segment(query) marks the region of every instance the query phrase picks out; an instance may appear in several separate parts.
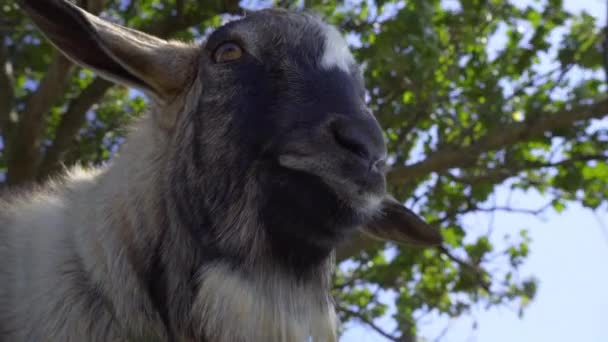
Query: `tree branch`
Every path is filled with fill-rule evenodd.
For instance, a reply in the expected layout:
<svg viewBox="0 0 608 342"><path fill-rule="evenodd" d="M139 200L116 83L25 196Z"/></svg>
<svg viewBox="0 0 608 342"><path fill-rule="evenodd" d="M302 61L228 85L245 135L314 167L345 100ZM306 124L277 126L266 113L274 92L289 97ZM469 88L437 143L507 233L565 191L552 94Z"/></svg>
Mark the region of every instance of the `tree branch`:
<svg viewBox="0 0 608 342"><path fill-rule="evenodd" d="M63 116L57 129L55 139L46 154L38 170L38 179L44 179L61 169L60 161L63 160L64 154L78 134L79 130L85 122L86 114L92 106L100 100L106 92L112 85L114 84L101 78L95 78L91 84L84 89L80 95L69 103L67 110Z"/></svg>
<svg viewBox="0 0 608 342"><path fill-rule="evenodd" d="M176 6L175 4L176 11L176 15L179 19L180 18L183 16L184 8L184 0L176 0Z"/></svg>
<svg viewBox="0 0 608 342"><path fill-rule="evenodd" d="M36 90L28 99L24 110L19 117L19 121L14 139L11 143L13 147L9 153L8 164L8 184L18 184L34 179L37 165L40 158L40 147L46 126L45 116L52 107L65 91L73 69L73 64L65 57L57 52L52 63Z"/></svg>
<svg viewBox="0 0 608 342"><path fill-rule="evenodd" d="M54 104L58 101L65 92L74 69L73 63L60 53L56 52L54 57L46 73L37 88L27 101L24 110L20 113L15 135L9 144L13 146L9 151L7 182L11 184L20 184L35 178L36 170L41 158L40 148L46 127L45 117ZM100 13L106 0L83 0L78 3L93 14Z"/></svg>
<svg viewBox="0 0 608 342"><path fill-rule="evenodd" d="M187 13L180 13L175 16L168 16L159 21L148 22L137 29L162 38L169 37L177 32L184 30L200 23L211 16L220 13L229 13L234 14L242 12L238 0L229 0L227 1L215 1L213 5L200 11L191 11Z"/></svg>
<svg viewBox="0 0 608 342"><path fill-rule="evenodd" d="M398 338L391 335L383 330L378 326L374 322L355 310L351 310L341 305L337 305L337 310L341 311L356 318L370 327L379 334L391 341L399 342Z"/></svg>
<svg viewBox="0 0 608 342"><path fill-rule="evenodd" d="M427 175L433 172L442 171L450 168L467 166L475 162L481 153L492 150L498 149L515 144L521 140L537 137L548 131L572 126L575 122L593 118L603 118L608 112L608 99L604 99L589 105L582 105L573 109L567 109L557 113L543 113L535 119L522 123L514 123L490 132L472 144L464 147L447 147L434 152L420 162L411 165L394 168L389 174L389 183L406 183Z"/></svg>
<svg viewBox="0 0 608 342"><path fill-rule="evenodd" d="M8 133L13 131L12 126L14 125L11 119L11 114L13 110L15 97L14 90L14 86L11 63L9 59L7 47L5 43L5 36L0 33L0 114L0 133L4 136L5 148L7 148L6 143L8 142L7 135Z"/></svg>
<svg viewBox="0 0 608 342"><path fill-rule="evenodd" d="M475 170L478 171L484 171L477 174L473 173L471 174L467 173L458 176L448 172L444 173L445 176L455 181L471 185L490 182L491 183L500 183L508 178L516 176L520 172L535 169L540 169L571 165L577 162L599 161L608 162L608 154L591 154L587 155L576 155L570 158L554 162L528 161L524 161L516 163L512 162L499 168L488 170Z"/></svg>
<svg viewBox="0 0 608 342"><path fill-rule="evenodd" d="M490 284L483 279L483 270L478 266L470 262L461 259L451 253L447 248L443 246L436 247L439 252L443 254L462 268L474 274L477 281L477 285L485 290L490 293Z"/></svg>
<svg viewBox="0 0 608 342"><path fill-rule="evenodd" d="M605 81L608 82L608 15L606 21L607 19L606 25L603 30L604 35L602 45L603 65L605 76ZM607 8L607 13L605 14L608 14L608 1L606 4Z"/></svg>

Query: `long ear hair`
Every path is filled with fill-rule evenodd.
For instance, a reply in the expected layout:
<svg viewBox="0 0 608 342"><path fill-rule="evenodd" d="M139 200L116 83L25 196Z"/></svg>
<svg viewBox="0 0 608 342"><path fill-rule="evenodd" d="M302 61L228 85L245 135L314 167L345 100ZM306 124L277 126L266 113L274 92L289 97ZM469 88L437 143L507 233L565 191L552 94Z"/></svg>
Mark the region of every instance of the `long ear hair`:
<svg viewBox="0 0 608 342"><path fill-rule="evenodd" d="M141 32L114 24L101 19L64 0L20 0L18 3L50 41L56 47L69 58L79 65L90 68L103 77L115 82L138 88L152 95L164 97L180 91L192 76L188 65L196 62L197 48L188 45L166 41Z"/></svg>

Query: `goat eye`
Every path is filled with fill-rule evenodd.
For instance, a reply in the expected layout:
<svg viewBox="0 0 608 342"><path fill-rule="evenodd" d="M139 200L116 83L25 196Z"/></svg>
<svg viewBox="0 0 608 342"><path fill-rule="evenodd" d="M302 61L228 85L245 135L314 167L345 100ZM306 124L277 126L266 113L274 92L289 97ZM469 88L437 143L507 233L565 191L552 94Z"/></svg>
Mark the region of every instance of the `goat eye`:
<svg viewBox="0 0 608 342"><path fill-rule="evenodd" d="M234 61L238 59L242 56L243 52L242 48L236 44L231 42L227 42L222 44L215 50L213 59L217 63L222 63Z"/></svg>

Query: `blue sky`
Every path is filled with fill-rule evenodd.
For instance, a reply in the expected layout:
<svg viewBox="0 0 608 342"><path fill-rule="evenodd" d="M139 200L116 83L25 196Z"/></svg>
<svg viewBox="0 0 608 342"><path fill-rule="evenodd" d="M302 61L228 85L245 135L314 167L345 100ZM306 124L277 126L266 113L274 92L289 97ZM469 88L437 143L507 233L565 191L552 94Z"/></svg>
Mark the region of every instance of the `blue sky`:
<svg viewBox="0 0 608 342"><path fill-rule="evenodd" d="M515 234L523 228L530 228L529 234L532 240L530 256L522 268L522 276L533 275L540 281L536 298L529 306L520 320L517 311L507 307L486 311L481 307L473 311L472 315L450 320L437 317L427 318L421 328L421 335L434 342L447 325L449 330L437 341L456 342L527 342L546 341L559 342L563 341L604 342L608 340L608 215L605 211L595 213L576 205L571 205L559 215L551 210L538 217L523 214L497 213L493 219L494 227L493 235L497 243L507 233ZM564 0L566 8L571 11L585 10L599 18L600 23L606 23L606 6L604 0ZM385 342L384 338L355 324L346 326L349 328L341 341L348 342L362 341ZM512 194L511 203L518 208L539 208L549 200L534 192ZM467 216L466 227L487 227L489 218L482 214ZM509 192L507 187L500 187L495 195L498 204L505 200ZM596 122L595 127L608 127L608 119ZM529 0L520 0L514 2L524 5L536 2ZM472 328L476 320L477 328Z"/></svg>

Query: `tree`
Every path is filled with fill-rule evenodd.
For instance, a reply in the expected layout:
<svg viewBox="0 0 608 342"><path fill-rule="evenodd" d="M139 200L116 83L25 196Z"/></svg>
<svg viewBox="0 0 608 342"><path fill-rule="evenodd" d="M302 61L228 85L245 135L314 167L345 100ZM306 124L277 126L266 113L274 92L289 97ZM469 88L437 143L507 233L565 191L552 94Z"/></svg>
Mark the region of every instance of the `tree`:
<svg viewBox="0 0 608 342"><path fill-rule="evenodd" d="M473 236L461 218L472 212L514 211L535 214L548 209L561 211L570 203L579 202L591 210L606 208L608 197L608 129L606 123L608 100L602 72L608 64L608 55L603 55L603 31L592 15L567 13L560 0L551 0L522 8L503 0L465 0L445 2L434 0L386 1L352 1L342 4L325 0L306 1L306 7L321 13L327 20L340 26L347 35L359 60L365 65L370 105L385 129L391 157L390 191L442 230L446 242L441 248L420 250L376 242L360 236L339 251L341 266L336 275L334 292L342 321L357 320L392 341L415 341L417 318L431 312L456 317L467 313L473 305L500 306L515 302L522 310L534 296L537 286L534 279L521 279L516 274L529 252L526 231L515 232L506 249L499 249L490 241L490 234ZM74 65L55 51L11 1L0 3L0 177L4 185L43 181L73 164L98 165L109 159L122 142L126 123L143 114L147 102L141 95L110 83ZM114 21L164 37L202 40L209 30L249 7L263 6L263 1L237 1L79 0L77 4ZM493 194L499 185L514 189L539 191L551 198L543 208L520 208L492 203ZM388 331L374 322L387 312L388 304L396 305L396 331ZM382 303L379 293L391 293L394 303ZM302 3L286 1L274 5L300 8Z"/></svg>

